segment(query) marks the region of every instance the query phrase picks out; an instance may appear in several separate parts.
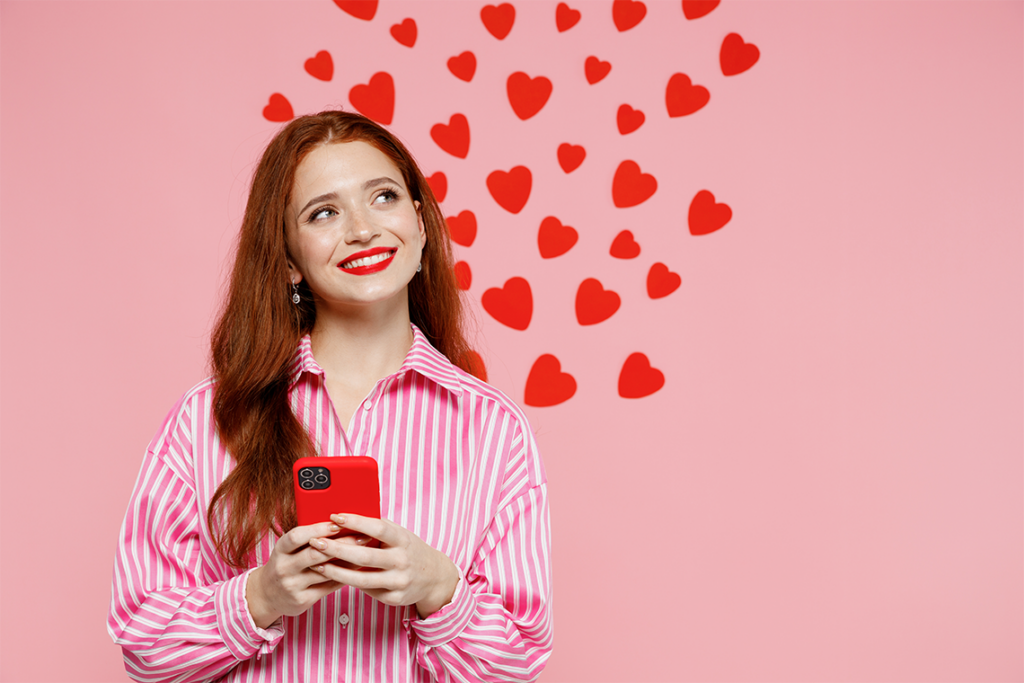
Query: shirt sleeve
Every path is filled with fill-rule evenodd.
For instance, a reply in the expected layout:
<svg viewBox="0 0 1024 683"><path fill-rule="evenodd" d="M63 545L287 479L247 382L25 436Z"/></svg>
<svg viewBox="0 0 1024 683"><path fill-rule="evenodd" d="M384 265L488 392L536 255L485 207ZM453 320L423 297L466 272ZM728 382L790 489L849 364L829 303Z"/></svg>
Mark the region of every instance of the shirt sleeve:
<svg viewBox="0 0 1024 683"><path fill-rule="evenodd" d="M147 452L120 533L115 561L108 631L115 642L122 647L127 673L132 679L150 681L203 681L222 676L240 662L273 649L284 635L278 624L264 630L256 627L247 609L245 591L249 570L221 581L203 581L203 555L199 535L205 511L198 510L195 488L169 460L179 461L180 449L189 449L185 411L178 405Z"/></svg>
<svg viewBox="0 0 1024 683"><path fill-rule="evenodd" d="M438 681L533 681L539 676L551 652L553 635L551 608L550 529L547 489L538 457L528 483L535 482L502 506L488 528L484 542L469 570L462 574L451 603L427 618L409 620L408 626L417 638L416 655L418 663ZM531 438L524 441L532 459L537 458ZM523 467L515 468L521 473L530 467L529 458Z"/></svg>

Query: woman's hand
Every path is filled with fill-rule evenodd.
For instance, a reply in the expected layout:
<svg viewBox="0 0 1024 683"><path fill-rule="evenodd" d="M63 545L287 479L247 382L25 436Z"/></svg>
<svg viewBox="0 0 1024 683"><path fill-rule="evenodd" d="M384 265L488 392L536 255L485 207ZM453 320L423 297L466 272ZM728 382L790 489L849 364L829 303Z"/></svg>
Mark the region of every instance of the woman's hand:
<svg viewBox="0 0 1024 683"><path fill-rule="evenodd" d="M311 539L310 544L323 553L323 557L337 558L364 569L344 568L324 561L311 568L334 584L343 584L357 588L383 603L394 606L415 605L420 618L426 618L450 602L459 579L457 567L446 555L430 546L410 531L388 520L365 517L353 514L331 516L336 524L379 541L380 548L367 547L325 538Z"/></svg>
<svg viewBox="0 0 1024 683"><path fill-rule="evenodd" d="M303 613L324 596L340 588L342 584L325 578L322 572L314 571L311 567L333 559L309 544L340 531L339 525L328 522L311 525L295 527L283 535L277 542L267 563L253 571L248 578L246 588L246 601L256 626L266 628L281 616L295 616ZM348 537L331 543L338 546L353 545L367 540L354 537Z"/></svg>

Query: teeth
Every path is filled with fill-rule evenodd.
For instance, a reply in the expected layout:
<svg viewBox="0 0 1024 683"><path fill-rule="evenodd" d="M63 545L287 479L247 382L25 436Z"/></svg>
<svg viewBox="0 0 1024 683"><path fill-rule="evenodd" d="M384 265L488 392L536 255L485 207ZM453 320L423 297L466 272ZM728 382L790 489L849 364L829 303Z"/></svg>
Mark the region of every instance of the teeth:
<svg viewBox="0 0 1024 683"><path fill-rule="evenodd" d="M342 264L341 267L345 269L349 269L372 265L385 261L393 256L393 251L387 251L375 255L354 260Z"/></svg>

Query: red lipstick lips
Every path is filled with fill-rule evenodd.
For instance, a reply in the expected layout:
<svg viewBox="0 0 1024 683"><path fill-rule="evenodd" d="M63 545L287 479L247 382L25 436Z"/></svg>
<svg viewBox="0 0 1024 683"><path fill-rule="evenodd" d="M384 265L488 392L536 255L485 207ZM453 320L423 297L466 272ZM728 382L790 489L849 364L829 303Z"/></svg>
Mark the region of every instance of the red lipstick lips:
<svg viewBox="0 0 1024 683"><path fill-rule="evenodd" d="M337 265L346 274L358 275L365 275L385 270L391 263L396 249L388 247L377 247L355 253ZM366 261L355 265L351 265L364 260Z"/></svg>

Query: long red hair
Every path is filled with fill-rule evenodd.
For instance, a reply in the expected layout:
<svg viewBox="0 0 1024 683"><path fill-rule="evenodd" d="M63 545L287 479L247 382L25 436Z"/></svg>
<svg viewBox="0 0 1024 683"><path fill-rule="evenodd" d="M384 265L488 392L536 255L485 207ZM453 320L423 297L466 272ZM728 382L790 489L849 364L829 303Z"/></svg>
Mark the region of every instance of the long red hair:
<svg viewBox="0 0 1024 683"><path fill-rule="evenodd" d="M296 525L291 466L298 457L316 454L312 441L291 410L288 395L290 387L289 368L299 339L313 329L317 317L312 295L304 281L300 284L301 304L293 305L285 238L285 215L298 165L315 146L359 140L373 145L389 158L401 172L412 198L420 202L426 237L421 269L408 286L410 317L430 342L453 362L469 372L470 355L463 329L463 307L453 268L454 261L446 223L430 187L406 147L388 131L361 115L339 111L328 111L295 119L279 132L266 149L255 172L238 241L237 252L224 309L212 335L212 361L215 378L214 416L220 438L236 465L215 492L206 515L219 553L231 566L249 567L257 544L270 531L279 535Z"/></svg>

